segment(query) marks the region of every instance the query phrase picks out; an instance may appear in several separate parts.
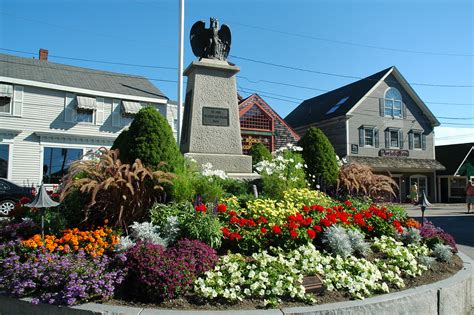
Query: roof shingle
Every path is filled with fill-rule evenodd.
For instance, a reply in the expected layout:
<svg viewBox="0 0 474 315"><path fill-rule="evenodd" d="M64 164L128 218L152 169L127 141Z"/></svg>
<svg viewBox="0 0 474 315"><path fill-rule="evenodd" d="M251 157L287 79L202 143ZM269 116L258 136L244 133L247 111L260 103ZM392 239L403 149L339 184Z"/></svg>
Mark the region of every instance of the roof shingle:
<svg viewBox="0 0 474 315"><path fill-rule="evenodd" d="M128 95L154 98L167 99L167 97L147 79L143 77L78 67L54 63L35 59L25 58L4 54L0 54L0 76L52 84L98 91Z"/></svg>

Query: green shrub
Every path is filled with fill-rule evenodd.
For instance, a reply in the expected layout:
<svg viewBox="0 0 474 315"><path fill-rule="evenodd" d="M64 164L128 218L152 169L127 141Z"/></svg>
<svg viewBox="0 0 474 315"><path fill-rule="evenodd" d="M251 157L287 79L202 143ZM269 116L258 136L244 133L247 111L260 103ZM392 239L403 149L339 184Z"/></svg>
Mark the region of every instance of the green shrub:
<svg viewBox="0 0 474 315"><path fill-rule="evenodd" d="M337 162L336 154L332 145L328 139L320 129L312 127L306 133L300 140L299 144L303 149L302 154L307 166L307 171L308 177L313 176L321 179L327 183L332 184L336 183L338 177L339 169ZM316 187L316 182L312 181L311 183L315 189Z"/></svg>
<svg viewBox="0 0 474 315"><path fill-rule="evenodd" d="M147 107L140 110L131 124L128 131L122 132L113 144L113 148L118 148L120 152L121 162L132 165L135 159L140 159L144 165L156 170L162 161L166 163L161 169L165 171L174 172L183 166L184 161L175 140L170 126L165 118L155 109L151 107Z"/></svg>
<svg viewBox="0 0 474 315"><path fill-rule="evenodd" d="M249 151L249 154L252 158L252 165L254 165L264 160L271 160L272 158L271 152L268 149L265 145L259 142L253 144Z"/></svg>

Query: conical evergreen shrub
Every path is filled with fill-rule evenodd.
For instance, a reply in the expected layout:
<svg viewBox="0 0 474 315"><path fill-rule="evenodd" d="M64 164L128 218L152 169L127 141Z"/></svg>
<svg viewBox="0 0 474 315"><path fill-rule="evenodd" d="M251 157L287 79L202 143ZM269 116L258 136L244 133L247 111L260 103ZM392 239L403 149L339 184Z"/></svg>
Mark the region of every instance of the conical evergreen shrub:
<svg viewBox="0 0 474 315"><path fill-rule="evenodd" d="M159 169L171 172L176 172L178 168L182 167L184 159L177 145L170 126L165 118L155 109L151 107L147 107L140 110L131 124L128 131L123 131L116 140L112 148L118 148L120 151L120 158L123 163L132 164L137 158L141 160L144 165L155 170L162 161L167 164Z"/></svg>
<svg viewBox="0 0 474 315"><path fill-rule="evenodd" d="M336 183L338 177L339 169L337 162L336 154L334 148L324 133L318 128L311 127L301 139L300 138L299 144L303 149L302 154L307 166L307 172L308 176L314 176L321 179L328 184L332 184ZM314 185L317 183L311 180L313 178L308 178L310 183Z"/></svg>

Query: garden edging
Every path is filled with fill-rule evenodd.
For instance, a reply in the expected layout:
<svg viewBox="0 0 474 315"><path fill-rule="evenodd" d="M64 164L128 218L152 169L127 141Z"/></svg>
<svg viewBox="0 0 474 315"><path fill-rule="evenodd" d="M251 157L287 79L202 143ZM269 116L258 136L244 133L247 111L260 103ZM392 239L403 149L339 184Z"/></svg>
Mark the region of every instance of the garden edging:
<svg viewBox="0 0 474 315"><path fill-rule="evenodd" d="M463 261L464 267L453 276L447 279L430 284L394 293L377 296L363 300L349 301L313 306L263 310L236 310L220 311L198 310L175 310L132 307L114 305L91 303L70 307L48 305L44 304L34 305L28 302L32 299L15 299L0 295L0 314L4 315L15 314L31 314L44 315L48 314L73 315L94 315L105 314L110 315L114 314L127 315L146 315L159 314L163 315L192 314L263 314L267 315L278 314L310 315L329 314L431 314L445 315L450 314L469 314L474 305L473 261L466 255L460 252L459 256Z"/></svg>

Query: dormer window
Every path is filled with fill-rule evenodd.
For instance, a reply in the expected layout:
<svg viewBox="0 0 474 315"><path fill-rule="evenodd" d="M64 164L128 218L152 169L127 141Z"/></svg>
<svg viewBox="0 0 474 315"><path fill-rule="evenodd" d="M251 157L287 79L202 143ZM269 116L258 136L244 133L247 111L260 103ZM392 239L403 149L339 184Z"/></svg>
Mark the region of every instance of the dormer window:
<svg viewBox="0 0 474 315"><path fill-rule="evenodd" d="M388 89L385 93L384 98L384 116L396 117L401 118L403 117L402 110L402 98L401 94L397 89L392 87Z"/></svg>

